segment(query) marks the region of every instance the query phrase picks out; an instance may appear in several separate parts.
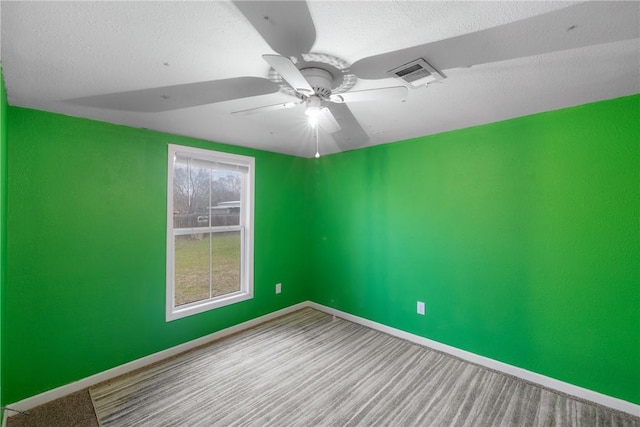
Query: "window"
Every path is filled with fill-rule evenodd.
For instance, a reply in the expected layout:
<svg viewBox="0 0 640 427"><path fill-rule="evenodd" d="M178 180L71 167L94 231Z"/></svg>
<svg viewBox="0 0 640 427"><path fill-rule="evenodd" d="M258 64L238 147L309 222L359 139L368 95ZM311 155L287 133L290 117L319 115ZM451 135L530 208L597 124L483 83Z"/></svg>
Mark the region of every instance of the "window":
<svg viewBox="0 0 640 427"><path fill-rule="evenodd" d="M169 145L167 208L167 286L166 317L168 321L253 298L253 218L254 158L174 145Z"/></svg>

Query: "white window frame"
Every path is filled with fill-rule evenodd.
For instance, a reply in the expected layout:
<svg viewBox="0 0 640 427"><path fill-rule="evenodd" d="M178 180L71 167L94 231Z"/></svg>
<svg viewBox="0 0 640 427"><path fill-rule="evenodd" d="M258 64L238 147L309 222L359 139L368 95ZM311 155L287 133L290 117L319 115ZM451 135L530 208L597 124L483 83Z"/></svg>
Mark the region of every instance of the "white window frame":
<svg viewBox="0 0 640 427"><path fill-rule="evenodd" d="M254 268L253 264L254 208L254 189L255 179L254 175L255 159L251 157L185 146L168 144L167 203L167 238L166 242L167 254L166 277L166 318L167 322L232 304L252 299L254 286L253 275ZM241 198L241 214L239 226L200 227L193 229L174 229L173 212L173 179L175 158L177 154L189 156L207 161L239 166L248 170L242 181ZM174 275L175 271L174 236L183 234L234 231L241 231L241 256L240 291L227 294L178 306L174 306L175 296Z"/></svg>

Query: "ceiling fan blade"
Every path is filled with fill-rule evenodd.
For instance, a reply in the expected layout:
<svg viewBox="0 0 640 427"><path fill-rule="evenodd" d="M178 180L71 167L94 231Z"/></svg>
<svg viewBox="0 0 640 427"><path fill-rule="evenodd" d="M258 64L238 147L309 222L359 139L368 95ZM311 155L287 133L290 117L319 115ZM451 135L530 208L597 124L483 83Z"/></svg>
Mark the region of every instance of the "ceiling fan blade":
<svg viewBox="0 0 640 427"><path fill-rule="evenodd" d="M329 102L328 107L336 121L339 125L341 129L338 132L332 133L332 136L341 150L342 151L351 150L365 146L369 141L369 137L346 104L330 103Z"/></svg>
<svg viewBox="0 0 640 427"><path fill-rule="evenodd" d="M74 104L107 109L137 112L161 112L215 103L242 98L274 93L279 90L279 85L267 79L256 77L240 77L227 79L177 85L115 93L91 96L67 100L67 102Z"/></svg>
<svg viewBox="0 0 640 427"><path fill-rule="evenodd" d="M290 109L295 107L301 104L301 101L298 102L292 101L288 102L259 107L248 109L231 112L231 114L245 115L249 115L271 111L286 109Z"/></svg>
<svg viewBox="0 0 640 427"><path fill-rule="evenodd" d="M314 24L306 2L302 1L248 1L238 0L233 2L236 6L274 51L284 56L295 56L309 52L315 43L316 33Z"/></svg>
<svg viewBox="0 0 640 427"><path fill-rule="evenodd" d="M324 132L328 133L333 134L341 130L341 128L339 124L333 115L331 111L327 108L323 108L317 116L318 121L318 125Z"/></svg>
<svg viewBox="0 0 640 427"><path fill-rule="evenodd" d="M507 24L451 38L365 58L354 63L351 69L357 77L368 79L389 78L388 71L422 57L440 70L469 66L536 55L618 41L632 39L640 37L639 8L636 2L617 1L613 2L587 2L583 3Z"/></svg>
<svg viewBox="0 0 640 427"><path fill-rule="evenodd" d="M262 56L265 61L277 72L281 75L284 80L288 82L291 87L296 91L306 95L310 95L314 93L314 90L305 78L300 71L290 59L286 57L278 55L267 55Z"/></svg>
<svg viewBox="0 0 640 427"><path fill-rule="evenodd" d="M406 98L408 91L407 87L403 86L396 86L394 87L390 87L366 90L348 92L340 94L333 95L328 99L332 102L339 103L345 103L369 101L385 100L386 101L397 99L402 99Z"/></svg>

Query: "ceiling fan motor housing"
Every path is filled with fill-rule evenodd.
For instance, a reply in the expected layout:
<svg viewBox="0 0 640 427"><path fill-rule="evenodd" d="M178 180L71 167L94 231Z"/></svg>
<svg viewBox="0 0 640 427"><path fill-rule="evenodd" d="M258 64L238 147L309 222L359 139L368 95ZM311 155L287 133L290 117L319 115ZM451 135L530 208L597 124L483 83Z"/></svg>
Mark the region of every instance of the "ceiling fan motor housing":
<svg viewBox="0 0 640 427"><path fill-rule="evenodd" d="M301 70L300 70L302 74L309 83L313 89L315 94L324 100L330 97L334 78L331 73L323 69L317 68L306 68Z"/></svg>

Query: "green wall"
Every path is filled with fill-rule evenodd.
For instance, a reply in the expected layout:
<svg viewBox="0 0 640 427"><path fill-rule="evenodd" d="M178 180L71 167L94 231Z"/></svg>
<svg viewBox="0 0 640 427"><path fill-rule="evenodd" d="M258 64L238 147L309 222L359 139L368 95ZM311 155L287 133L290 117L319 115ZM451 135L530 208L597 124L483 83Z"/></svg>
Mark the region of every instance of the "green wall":
<svg viewBox="0 0 640 427"><path fill-rule="evenodd" d="M7 148L8 134L7 117L8 107L2 69L0 63L0 405L3 401L2 374L2 359L3 319L4 291L6 280L6 197L7 193L6 189L7 181ZM0 420L2 420L4 411L0 408Z"/></svg>
<svg viewBox="0 0 640 427"><path fill-rule="evenodd" d="M640 96L636 95L407 141L322 157L315 173L314 195L316 200L312 300L375 321L640 405L640 151ZM426 301L427 316L416 315L417 300Z"/></svg>
<svg viewBox="0 0 640 427"><path fill-rule="evenodd" d="M640 96L636 95L413 140L312 159L303 159L9 106L8 121L8 171L8 239L2 322L2 402L13 402L307 299L472 352L635 403L640 404L640 263ZM164 321L166 161L169 142L256 156L255 299L170 323ZM415 314L416 300L426 301L427 316ZM283 282L283 294L274 295L274 283Z"/></svg>
<svg viewBox="0 0 640 427"><path fill-rule="evenodd" d="M309 220L307 187L308 160L87 120L9 106L9 142L8 229L8 285L5 290L3 382L5 402L14 402L170 347L308 299L308 257L299 249L309 245ZM169 323L165 323L165 274L167 147L170 143L222 150L256 157L255 217L255 278L254 299ZM283 293L277 296L273 290L276 282L283 282Z"/></svg>

